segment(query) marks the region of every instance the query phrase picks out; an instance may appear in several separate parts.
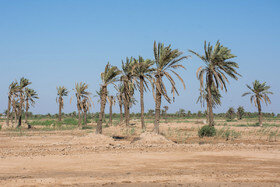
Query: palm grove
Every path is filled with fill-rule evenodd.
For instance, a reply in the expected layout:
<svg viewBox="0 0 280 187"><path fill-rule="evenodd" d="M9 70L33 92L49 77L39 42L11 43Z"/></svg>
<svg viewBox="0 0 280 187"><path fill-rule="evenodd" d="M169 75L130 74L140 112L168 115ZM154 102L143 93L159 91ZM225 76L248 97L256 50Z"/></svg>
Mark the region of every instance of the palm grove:
<svg viewBox="0 0 280 187"><path fill-rule="evenodd" d="M124 119L126 127L130 125L130 111L131 107L136 101L135 92L139 92L140 97L141 125L143 132L146 128L144 118L144 92L152 91L155 103L154 128L154 132L158 134L161 109L162 100L164 99L169 103L173 102L176 95L180 95L174 78L177 78L182 84L185 90L185 83L177 70L186 68L182 63L190 57L185 55L180 50L171 48L171 45L166 45L154 42L153 51L154 55L154 59L145 59L140 56L138 58L128 57L122 62L120 70L117 66L112 66L108 61L104 70L101 74L101 81L100 90L96 92L99 98L100 110L97 123L96 131L97 135L102 133L102 124L104 120L106 103L110 104L110 124L112 124L112 107L117 101L120 111L120 123ZM197 101L207 105L207 119L209 126L214 126L214 119L213 110L217 105L221 105L221 96L220 91L227 91L227 85L229 82L229 77L237 80L241 75L236 71L239 67L237 63L233 60L236 56L232 54L230 49L222 45L219 41L213 46L205 41L204 44L204 54L199 54L193 50L189 50L190 53L196 56L205 64L197 69L197 77L200 83L200 95ZM28 87L31 83L28 79L22 78L19 82L13 81L9 87L8 99L7 120L6 125L9 126L10 119L17 127L21 126L23 113L25 111L25 121L27 124L28 111L29 107L35 103L34 99L38 99L37 93L32 89ZM89 86L85 83L76 83L74 90L79 119L78 123L80 128L82 125L82 117L85 125L87 113L92 106L91 93L87 90ZM270 103L268 95L273 93L269 91L270 87L265 84L255 80L253 87L247 86L251 90L242 96L252 94L250 102L254 102L259 112L259 124L262 125L261 102ZM64 97L68 96L69 90L60 85L57 89L57 102L59 106L59 121L61 121L61 115L64 104ZM113 86L116 92L116 96L108 94L108 86ZM166 83L168 83L171 90L167 89ZM170 91L172 95L167 94Z"/></svg>

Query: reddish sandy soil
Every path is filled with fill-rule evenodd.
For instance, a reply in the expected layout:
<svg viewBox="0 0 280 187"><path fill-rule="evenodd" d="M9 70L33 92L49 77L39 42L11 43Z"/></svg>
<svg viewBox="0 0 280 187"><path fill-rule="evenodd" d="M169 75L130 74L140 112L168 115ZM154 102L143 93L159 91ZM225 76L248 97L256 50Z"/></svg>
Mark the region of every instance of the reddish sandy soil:
<svg viewBox="0 0 280 187"><path fill-rule="evenodd" d="M280 145L277 141L271 142L258 139L254 140L246 139L231 141L208 139L199 140L182 144L174 143L160 136L151 139L151 134L138 135L122 140L115 140L108 136L122 130L113 127L104 129L105 136L96 136L89 130L47 131L31 131L21 134L4 131L0 132L0 186L97 186L101 185L108 186L175 186L179 185L190 186L280 186Z"/></svg>

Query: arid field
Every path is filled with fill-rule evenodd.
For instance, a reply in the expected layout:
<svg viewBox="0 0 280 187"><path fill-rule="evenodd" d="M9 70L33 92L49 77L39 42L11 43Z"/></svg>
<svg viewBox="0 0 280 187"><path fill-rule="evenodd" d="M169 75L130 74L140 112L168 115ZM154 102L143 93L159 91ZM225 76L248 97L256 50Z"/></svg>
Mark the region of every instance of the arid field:
<svg viewBox="0 0 280 187"><path fill-rule="evenodd" d="M94 135L96 123L91 123L82 130L65 125L58 127L54 125L45 126L36 125L28 131L23 125L22 129L1 129L0 134L0 186L94 186L116 186L163 186L167 185L200 186L280 186L280 120L265 120L263 128L254 125L257 119L228 122L224 120L216 120L217 133L215 137L207 138L199 138L197 131L203 124L203 119L180 119L166 121L162 120L160 126L161 136L149 133L153 128L152 121L147 121L147 133L142 133L139 120L131 120L132 126L127 128L123 125L114 124L103 128L103 135Z"/></svg>

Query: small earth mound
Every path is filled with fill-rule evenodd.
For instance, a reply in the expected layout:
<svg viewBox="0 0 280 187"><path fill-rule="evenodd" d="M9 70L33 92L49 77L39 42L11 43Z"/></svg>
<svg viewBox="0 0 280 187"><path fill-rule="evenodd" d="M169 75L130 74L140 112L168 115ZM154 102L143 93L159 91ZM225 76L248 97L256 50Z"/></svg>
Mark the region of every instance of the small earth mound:
<svg viewBox="0 0 280 187"><path fill-rule="evenodd" d="M140 144L172 144L175 142L173 142L170 140L169 140L163 136L152 132L146 132L141 134L139 140L137 140L133 143Z"/></svg>
<svg viewBox="0 0 280 187"><path fill-rule="evenodd" d="M100 134L91 133L85 136L72 138L74 139L71 141L74 143L89 143L93 145L105 145L112 144L114 143L114 139L110 137Z"/></svg>

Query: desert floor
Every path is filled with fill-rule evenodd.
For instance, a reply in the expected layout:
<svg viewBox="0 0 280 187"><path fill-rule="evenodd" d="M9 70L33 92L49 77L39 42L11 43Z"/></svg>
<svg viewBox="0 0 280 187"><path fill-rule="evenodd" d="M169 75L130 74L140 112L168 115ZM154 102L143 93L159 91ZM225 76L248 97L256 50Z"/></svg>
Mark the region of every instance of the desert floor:
<svg viewBox="0 0 280 187"><path fill-rule="evenodd" d="M132 127L126 128L122 126L111 126L103 129L103 135L95 135L93 129L81 130L55 130L43 131L36 129L19 131L13 130L0 130L0 186L102 186L175 186L179 185L190 186L280 186L280 156L279 131L280 127L276 126L266 127L244 126L235 126L238 122L227 123L228 127L217 125L220 135L210 138L201 138L197 137L197 129L203 125L198 121L194 120L186 122L169 122L160 124L160 128L163 135L155 135L151 133L142 133L138 120ZM152 131L153 124L149 122L147 130ZM224 134L226 128L230 135Z"/></svg>

